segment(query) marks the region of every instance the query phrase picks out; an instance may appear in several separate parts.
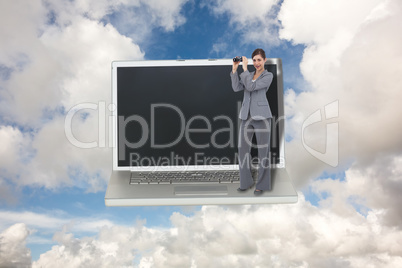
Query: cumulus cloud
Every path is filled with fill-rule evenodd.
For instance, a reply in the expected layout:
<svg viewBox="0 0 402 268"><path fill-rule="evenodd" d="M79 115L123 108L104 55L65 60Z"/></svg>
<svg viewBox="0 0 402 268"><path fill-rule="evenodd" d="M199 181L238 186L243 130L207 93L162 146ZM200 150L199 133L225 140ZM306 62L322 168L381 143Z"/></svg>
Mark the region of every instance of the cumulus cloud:
<svg viewBox="0 0 402 268"><path fill-rule="evenodd" d="M54 234L54 240L59 244L40 256L39 260L33 263L34 268L56 263L64 267L75 267L84 265L88 267L106 267L111 264L128 267L285 267L396 267L402 264L401 247L402 232L389 227L382 226L380 222L381 211L371 210L365 218L350 206L350 215L337 213L333 205L313 206L300 194L300 200L297 204L285 205L233 206L229 207L217 206L205 206L191 216L186 216L180 213L173 213L170 218L173 227L162 229L145 227L140 223L131 227L116 226L102 228L96 237L77 238L73 234L63 230Z"/></svg>
<svg viewBox="0 0 402 268"><path fill-rule="evenodd" d="M12 40L15 48L2 51L2 55L14 55L23 54L26 61L19 65L20 69L10 73L9 78L2 82L4 98L2 100L2 116L12 122L33 127L40 125L47 111L63 106L68 110L74 104L85 101L95 101L99 98L107 100L109 96L110 64L112 60L125 59L140 59L144 57L139 47L128 38L119 34L115 28L109 24L104 25L98 21L92 20L84 16L78 11L69 13L60 7L60 11L52 10L55 17L68 17L68 23L55 23L49 24L43 19L27 20L31 17L41 17L46 18L45 14L50 11L44 5L39 8L29 10L29 7L13 10L14 6L18 7L18 3L7 5L3 10L4 13L14 13L14 17L22 16L26 13L32 12L22 24L29 24L29 33L21 35L10 36L7 40ZM58 5L70 3L69 1L58 1ZM13 68L12 64L8 65L6 60L3 64L9 68ZM11 27L15 33L19 30ZM5 17L3 23L7 22Z"/></svg>
<svg viewBox="0 0 402 268"><path fill-rule="evenodd" d="M8 25L8 27L1 27L0 32L0 36L2 36L2 41L0 44L0 66L5 66L14 70L19 70L21 66L20 65L28 60L28 54L31 48L36 48L38 45L37 38L38 26L43 24L46 17L46 11L43 7L40 1L34 1L27 3L23 1L15 1L13 5L3 1L0 4L0 20L3 25ZM19 13L19 16L14 15Z"/></svg>
<svg viewBox="0 0 402 268"><path fill-rule="evenodd" d="M136 19L135 12L141 15L140 9L146 9L151 18L144 27L150 32L153 27L164 27L168 32L185 22L184 17L180 15L180 11L185 2L147 1L42 1L36 0L27 4L22 1L2 2L0 21L11 26L0 29L0 35L7 38L0 45L0 108L2 147L0 164L1 192L8 192L12 184L44 186L48 188L56 188L66 186L77 186L93 191L103 190L110 174L110 150L108 118L110 114L110 67L113 60L144 59L144 52L132 38L124 35L113 25L109 23L111 17L118 17L119 12L132 9L132 18ZM70 129L74 139L83 143L95 143L93 150L85 150L74 144L66 136L66 128ZM65 125L66 113L81 104L87 107L76 112L69 126ZM120 21L119 25L131 25L132 20Z"/></svg>
<svg viewBox="0 0 402 268"><path fill-rule="evenodd" d="M40 255L39 259L33 262L32 267L47 267L57 265L64 267L108 267L112 265L123 267L296 267L399 267L402 263L402 231L383 224L385 209L375 208L363 213L356 211L355 204L346 200L356 193L356 182L352 180L338 181L329 179L315 182L313 186L315 193L328 196L317 206L312 206L300 192L298 204L276 205L215 206L204 206L189 216L175 211L170 218L171 226L165 228L147 227L144 221L139 221L133 226L123 226L115 223L95 221L83 231L95 234L91 236L82 236L81 222L88 223L91 219L76 219L66 224L67 217L58 217L31 213L1 212L1 219L9 219L7 223L18 218L29 223L12 225L0 234L1 245L9 245L0 251L1 256L13 261L10 255L29 263L30 257L26 244L33 232L28 229L44 230L54 233L53 240L56 245ZM336 184L344 190L345 194L339 195L339 190L331 184Z"/></svg>
<svg viewBox="0 0 402 268"><path fill-rule="evenodd" d="M172 31L178 26L182 25L186 21L184 16L180 12L182 7L188 0L175 0L171 1L151 0L145 0L141 1L146 5L153 11L152 16L153 22L159 25L168 31Z"/></svg>
<svg viewBox="0 0 402 268"><path fill-rule="evenodd" d="M141 226L129 228L129 227L116 226L109 228L103 228L99 233L97 237L91 237L77 238L73 235L64 231L55 233L53 238L59 245L55 246L49 251L41 255L38 261L33 263L33 267L45 267L52 266L56 264L65 267L79 267L83 266L90 267L108 267L112 266L125 267L134 267L133 263L137 254L141 259L141 254L154 249L156 242L160 237L161 231L149 229Z"/></svg>
<svg viewBox="0 0 402 268"><path fill-rule="evenodd" d="M31 263L31 254L30 250L26 246L26 240L30 232L27 228L25 224L19 223L21 224L15 224L4 230L0 235L0 267L30 267Z"/></svg>
<svg viewBox="0 0 402 268"><path fill-rule="evenodd" d="M358 5L362 8L351 8L349 1L320 1L319 5L328 6L327 8L315 8L317 3L313 1L303 1L304 9L301 15L299 1L284 1L279 16L283 27L280 32L281 36L296 43L304 43L306 47L300 67L305 80L311 85L309 90L296 95L291 89L286 96L289 133L294 139L288 145L288 162L296 181L300 185L315 177L325 170L332 172L337 171L308 154L301 142L302 125L305 119L320 108L325 120L324 106L335 101L339 101L339 116L332 120L339 124L339 169L346 168L353 163L363 170L385 156L399 156L402 149L401 135L402 129L395 121L402 111L398 101L402 96L400 88L402 69L400 63L402 59L399 47L402 45L402 38L399 32L401 25L399 18L402 12L401 4L397 1L354 1L353 5ZM315 127L324 131L308 131L308 145L322 151L325 141L325 127L327 122L323 120ZM335 10L342 10L342 19L334 21L341 13ZM325 27L331 31L324 31L321 27ZM389 163L385 164L384 169L388 168Z"/></svg>
<svg viewBox="0 0 402 268"><path fill-rule="evenodd" d="M402 155L396 156L389 155L374 161L370 167L362 168L359 164L354 164L346 171L343 180L339 179L333 180L318 180L313 182L310 186L313 192L316 192L321 198L320 204L323 206L331 206L332 209L347 216L357 210L364 214L374 211L378 212L378 223L382 226L393 226L400 229L401 215L400 204L402 200L400 193L402 189L402 171L401 167ZM322 198L327 195L331 198ZM352 204L353 208L347 205Z"/></svg>
<svg viewBox="0 0 402 268"><path fill-rule="evenodd" d="M13 193L14 189L13 184L8 181L1 179L2 177L7 178L19 177L18 176L25 163L32 157L30 149L29 151L31 139L30 135L24 133L15 127L9 126L4 126L0 125L0 139L2 146L0 147L0 203L6 202L10 204L16 204L18 201L18 197Z"/></svg>
<svg viewBox="0 0 402 268"><path fill-rule="evenodd" d="M357 1L350 2L345 0L335 1L305 1L285 0L282 4L278 17L283 27L280 32L280 38L287 39L297 44L325 44L329 42L337 42L350 40L361 25L370 15L379 4L385 1L379 0Z"/></svg>
<svg viewBox="0 0 402 268"><path fill-rule="evenodd" d="M17 173L19 168L21 168L21 163L27 160L29 157L25 148L28 147L30 140L29 135L28 137L17 128L10 126L0 126L0 139L4 145L0 149L0 168L9 167L5 171L9 175L13 175Z"/></svg>
<svg viewBox="0 0 402 268"><path fill-rule="evenodd" d="M0 230L4 230L0 234L0 267L28 267L25 263L32 258L28 247L32 248L41 245L49 246L53 245L63 237L62 233L73 233L80 236L91 234L98 234L102 228L111 228L117 224L111 220L105 218L105 215L93 215L85 217L78 217L60 210L54 210L40 213L28 211L21 211L23 212L0 210ZM52 240L52 233L55 238Z"/></svg>

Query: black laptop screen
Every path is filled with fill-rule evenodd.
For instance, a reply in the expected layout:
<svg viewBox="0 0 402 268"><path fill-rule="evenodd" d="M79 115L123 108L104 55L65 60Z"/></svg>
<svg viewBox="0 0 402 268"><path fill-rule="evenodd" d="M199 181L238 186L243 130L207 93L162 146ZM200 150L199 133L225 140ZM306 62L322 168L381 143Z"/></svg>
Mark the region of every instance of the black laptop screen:
<svg viewBox="0 0 402 268"><path fill-rule="evenodd" d="M237 147L240 122L238 118L244 92L233 92L231 85L230 72L233 67L226 65L212 65L210 66L163 66L117 67L117 154L119 167L129 167L201 165L229 165L238 164ZM267 64L266 69L273 74L274 78L267 95L273 116L272 125L271 153L271 163L277 164L279 155L278 128L274 127L278 116L278 101L277 68L275 64ZM252 148L252 156L257 156L257 148ZM254 70L252 64L248 70Z"/></svg>

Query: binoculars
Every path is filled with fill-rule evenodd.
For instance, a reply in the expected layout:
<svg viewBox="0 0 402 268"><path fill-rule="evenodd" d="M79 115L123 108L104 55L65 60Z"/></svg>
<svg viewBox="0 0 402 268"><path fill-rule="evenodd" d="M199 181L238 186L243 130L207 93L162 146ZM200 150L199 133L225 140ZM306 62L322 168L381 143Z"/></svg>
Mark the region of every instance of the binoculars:
<svg viewBox="0 0 402 268"><path fill-rule="evenodd" d="M241 56L237 56L233 58L233 62L242 62L242 57Z"/></svg>

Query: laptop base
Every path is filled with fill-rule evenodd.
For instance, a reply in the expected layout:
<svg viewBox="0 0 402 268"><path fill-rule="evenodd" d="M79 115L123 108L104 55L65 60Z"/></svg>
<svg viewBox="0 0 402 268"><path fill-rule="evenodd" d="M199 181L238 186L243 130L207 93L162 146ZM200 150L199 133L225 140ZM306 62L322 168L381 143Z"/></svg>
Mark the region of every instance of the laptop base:
<svg viewBox="0 0 402 268"><path fill-rule="evenodd" d="M296 203L299 198L288 175L284 168L271 169L272 187L272 191L264 191L264 193L258 196L254 196L254 188L248 190L243 192L238 192L237 189L240 185L239 183L217 184L209 185L202 184L176 185L155 184L155 185L148 184L144 185L140 184L130 184L131 171L113 171L108 186L105 197L105 202L106 206L154 206L177 205L181 206L186 205L228 205L232 204L236 205L247 204L269 204Z"/></svg>

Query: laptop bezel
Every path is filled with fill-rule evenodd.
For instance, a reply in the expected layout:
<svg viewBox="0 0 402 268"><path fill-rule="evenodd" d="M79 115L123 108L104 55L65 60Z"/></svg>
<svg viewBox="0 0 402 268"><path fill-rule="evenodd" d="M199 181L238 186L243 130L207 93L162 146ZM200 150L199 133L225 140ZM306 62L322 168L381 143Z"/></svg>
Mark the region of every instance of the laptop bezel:
<svg viewBox="0 0 402 268"><path fill-rule="evenodd" d="M113 151L112 157L113 165L113 170L122 171L140 172L141 171L191 171L214 170L238 170L239 168L238 164L232 165L203 165L163 166L148 166L144 167L126 166L122 167L118 166L118 139L117 130L118 126L117 93L117 68L122 67L143 67L196 66L232 66L233 62L232 59L208 59L186 60L178 59L180 60L148 60L126 61L112 61L112 104L114 108L112 111L112 129ZM279 163L274 165L273 168L285 168L285 159L284 154L285 150L284 145L284 122L285 118L284 113L283 88L283 83L282 62L280 58L268 58L265 65L273 64L277 66L278 113L279 117L275 119L272 123L278 127L279 143Z"/></svg>

